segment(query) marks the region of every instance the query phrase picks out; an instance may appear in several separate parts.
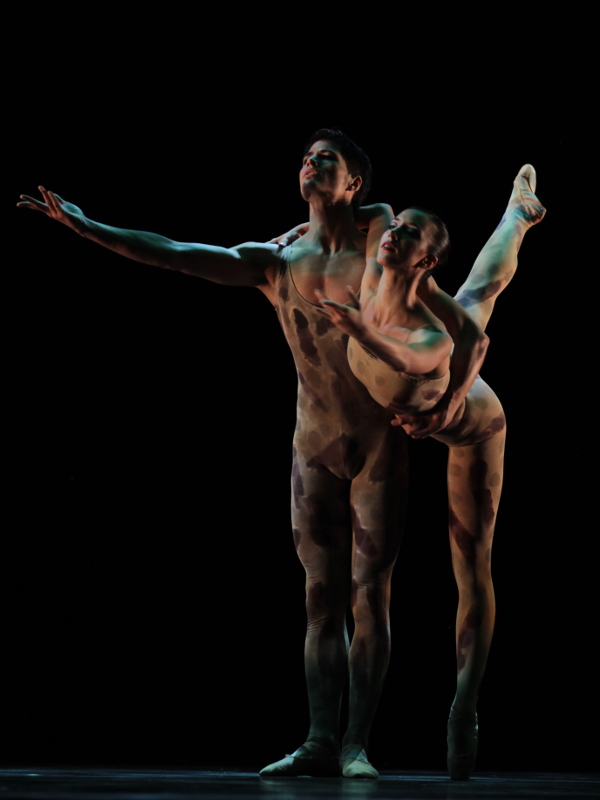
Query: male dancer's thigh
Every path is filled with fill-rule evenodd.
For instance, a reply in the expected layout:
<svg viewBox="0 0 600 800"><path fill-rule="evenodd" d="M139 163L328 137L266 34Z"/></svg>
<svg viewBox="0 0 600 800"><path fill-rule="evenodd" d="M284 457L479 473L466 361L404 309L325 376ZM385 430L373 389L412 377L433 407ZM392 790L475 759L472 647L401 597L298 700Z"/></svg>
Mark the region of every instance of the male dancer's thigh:
<svg viewBox="0 0 600 800"><path fill-rule="evenodd" d="M307 590L319 583L321 591L332 595L329 600L336 604L348 600L350 587L351 523L349 496L350 482L337 476L314 458L295 446L292 475L292 522L295 547L307 574Z"/></svg>
<svg viewBox="0 0 600 800"><path fill-rule="evenodd" d="M407 437L402 430L388 424L390 428L382 430L380 437L374 436L371 441L371 447L364 465L358 475L353 479L350 498L353 528L353 566L354 592L359 585L378 587L387 596L389 580L400 547L406 512L408 485L408 468Z"/></svg>

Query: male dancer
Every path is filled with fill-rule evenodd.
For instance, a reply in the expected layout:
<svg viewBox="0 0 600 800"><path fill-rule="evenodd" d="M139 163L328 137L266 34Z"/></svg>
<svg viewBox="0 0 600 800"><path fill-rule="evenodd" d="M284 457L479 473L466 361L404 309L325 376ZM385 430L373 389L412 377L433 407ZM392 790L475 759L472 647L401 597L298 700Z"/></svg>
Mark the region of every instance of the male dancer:
<svg viewBox="0 0 600 800"><path fill-rule="evenodd" d="M367 157L353 142L337 131L322 130L314 134L306 150L300 174L301 193L311 206L308 233L283 251L277 244L248 243L229 249L207 245L174 242L156 234L115 228L88 220L79 208L40 187L44 202L23 195L20 206L42 211L89 239L130 259L195 275L220 283L258 287L275 306L296 362L299 380L297 425L294 441L292 524L297 551L306 572L308 622L305 661L311 723L306 743L292 754L262 770L262 775L343 775L350 778L377 778L366 754L369 733L389 659L389 600L391 575L400 543L407 485L407 464L404 432L390 423L394 416L380 407L351 373L346 359L346 337L318 312L318 291L339 302L347 302L348 286L357 293L365 264L365 237L356 226L353 210L368 184L370 169ZM462 401L482 361L487 338L467 317L450 332L457 343L451 385L437 412L443 416ZM469 279L485 293L492 276L497 287L502 263L493 247L487 260L484 251ZM341 695L348 670L350 675L349 723L339 760L339 712ZM445 296L436 293L431 310L444 321ZM351 605L355 628L349 652L345 613ZM423 433L438 424L434 415L411 432ZM391 214L382 205L370 213ZM504 224L511 244L510 225Z"/></svg>

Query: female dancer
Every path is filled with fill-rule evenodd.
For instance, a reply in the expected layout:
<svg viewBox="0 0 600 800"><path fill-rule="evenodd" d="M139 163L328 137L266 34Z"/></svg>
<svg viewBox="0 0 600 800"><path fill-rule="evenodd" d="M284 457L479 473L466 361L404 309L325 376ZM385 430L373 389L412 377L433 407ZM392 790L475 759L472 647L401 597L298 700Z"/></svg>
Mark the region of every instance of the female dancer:
<svg viewBox="0 0 600 800"><path fill-rule="evenodd" d="M450 378L449 367L452 339L429 308L434 308L446 322L449 317L435 300L437 288L429 272L444 261L450 244L445 226L433 213L409 208L397 216L378 241L377 225L371 226L367 248L367 267L361 284L360 299L349 289L355 307L336 303L321 295L322 312L341 330L350 335L348 354L350 368L376 401L396 414L396 423L418 429L417 415L434 407L446 391ZM468 394L434 438L449 445L448 474L449 522L452 562L459 593L456 627L457 687L448 722L448 767L452 779L468 779L474 766L478 734L476 706L479 687L484 672L494 626L495 606L491 572L491 547L502 484L506 426L501 404L492 389L477 375ZM496 298L515 272L518 240L510 254L513 264L503 263L503 279L483 293L465 284L458 293L454 309L455 322L468 310L483 329L487 324ZM535 196L535 171L528 165L519 172L507 211L513 227L522 216L523 231L543 218L545 211ZM499 241L503 238L502 222L497 231Z"/></svg>

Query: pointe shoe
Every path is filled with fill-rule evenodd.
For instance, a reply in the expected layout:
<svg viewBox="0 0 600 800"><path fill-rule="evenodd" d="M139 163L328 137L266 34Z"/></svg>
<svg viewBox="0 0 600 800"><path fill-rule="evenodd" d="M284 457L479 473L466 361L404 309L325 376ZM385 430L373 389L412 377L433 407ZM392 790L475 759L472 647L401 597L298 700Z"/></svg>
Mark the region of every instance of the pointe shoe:
<svg viewBox="0 0 600 800"><path fill-rule="evenodd" d="M506 210L514 209L520 212L526 221L531 225L537 224L544 218L546 211L535 194L537 180L536 177L536 171L532 165L526 163L519 171L515 179L512 193Z"/></svg>
<svg viewBox="0 0 600 800"><path fill-rule="evenodd" d="M476 713L457 714L453 716L451 712L447 728L447 766L452 780L468 780L474 768L477 753L478 741L478 725Z"/></svg>

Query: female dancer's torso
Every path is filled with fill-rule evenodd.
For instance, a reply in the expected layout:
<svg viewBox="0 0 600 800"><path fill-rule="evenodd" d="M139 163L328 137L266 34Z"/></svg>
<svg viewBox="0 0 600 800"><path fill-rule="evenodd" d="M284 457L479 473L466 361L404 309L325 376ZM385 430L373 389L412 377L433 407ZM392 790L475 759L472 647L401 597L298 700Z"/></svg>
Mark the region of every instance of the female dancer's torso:
<svg viewBox="0 0 600 800"><path fill-rule="evenodd" d="M348 343L347 357L352 373L367 389L376 402L396 414L417 415L431 410L446 392L450 378L450 371L437 378L409 375L403 372L394 370L364 349L357 341L351 338ZM485 441L504 429L506 422L500 401L493 391L478 375L468 394L447 426L433 437L450 446L465 446ZM368 321L369 314L367 309L365 315Z"/></svg>
<svg viewBox="0 0 600 800"><path fill-rule="evenodd" d="M355 377L363 383L377 403L383 406L395 414L419 414L430 410L442 397L447 389L450 373L432 379L410 375L401 371L396 371L365 350L357 341L351 338L348 343L347 356L350 367Z"/></svg>
<svg viewBox="0 0 600 800"><path fill-rule="evenodd" d="M395 414L419 414L430 410L443 396L447 388L450 376L448 368L441 376L431 377L420 375L412 375L393 369L368 351L356 339L350 338L347 351L349 365L356 378L363 383L377 403L383 406ZM373 324L373 302L376 296L375 292L361 303L361 311L366 322ZM417 318L418 327L424 327L423 322ZM403 319L403 327L407 322ZM426 325L428 320L424 319Z"/></svg>

